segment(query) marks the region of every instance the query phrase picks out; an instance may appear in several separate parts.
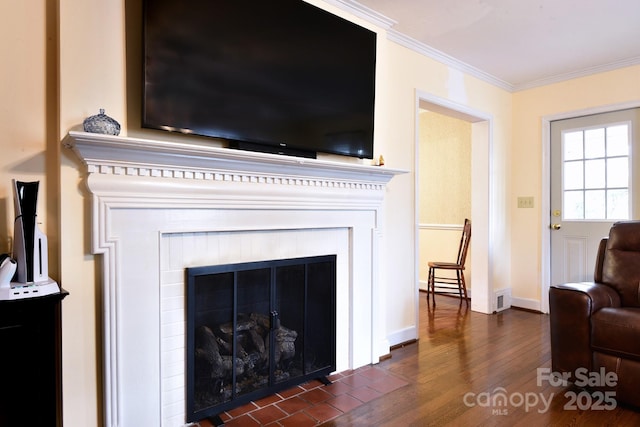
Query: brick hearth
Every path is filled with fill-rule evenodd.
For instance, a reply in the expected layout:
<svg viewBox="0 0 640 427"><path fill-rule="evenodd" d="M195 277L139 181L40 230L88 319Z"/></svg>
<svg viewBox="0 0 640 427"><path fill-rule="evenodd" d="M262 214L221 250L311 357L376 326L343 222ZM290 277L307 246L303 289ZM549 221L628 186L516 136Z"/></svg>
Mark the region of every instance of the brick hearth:
<svg viewBox="0 0 640 427"><path fill-rule="evenodd" d="M327 386L318 381L311 381L265 398L242 406L219 415L227 427L255 427L259 426L280 427L294 426L299 427L315 426L330 420L350 411L365 403L384 395L408 384L405 380L374 366L368 366L357 369L338 373L328 377L333 383ZM208 421L200 421L199 427L210 427L214 426Z"/></svg>

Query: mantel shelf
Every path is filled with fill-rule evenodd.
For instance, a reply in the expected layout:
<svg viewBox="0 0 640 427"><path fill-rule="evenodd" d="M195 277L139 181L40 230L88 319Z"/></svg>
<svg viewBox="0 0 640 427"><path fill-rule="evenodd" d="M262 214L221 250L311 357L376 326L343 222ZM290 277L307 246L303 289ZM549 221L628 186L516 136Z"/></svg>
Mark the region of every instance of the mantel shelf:
<svg viewBox="0 0 640 427"><path fill-rule="evenodd" d="M87 166L90 172L104 167L129 168L146 168L150 170L178 169L198 173L239 173L258 174L263 176L317 179L342 180L349 182L366 183L384 185L397 175L408 171L384 167L295 157L255 152L249 152L217 147L198 142L190 143L136 138L70 131L62 142L66 147L72 149Z"/></svg>

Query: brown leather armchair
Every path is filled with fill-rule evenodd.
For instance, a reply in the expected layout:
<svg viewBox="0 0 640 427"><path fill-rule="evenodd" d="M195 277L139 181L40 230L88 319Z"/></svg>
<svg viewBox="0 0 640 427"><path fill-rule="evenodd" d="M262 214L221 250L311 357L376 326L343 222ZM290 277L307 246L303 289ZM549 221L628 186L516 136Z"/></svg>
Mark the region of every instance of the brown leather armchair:
<svg viewBox="0 0 640 427"><path fill-rule="evenodd" d="M616 372L618 382L614 385L600 384L592 389L614 391L617 402L640 406L640 221L625 221L613 224L608 237L601 240L598 252L593 282L552 285L549 292L552 363L552 371L566 375L571 374L570 381L575 382L577 369L581 372Z"/></svg>

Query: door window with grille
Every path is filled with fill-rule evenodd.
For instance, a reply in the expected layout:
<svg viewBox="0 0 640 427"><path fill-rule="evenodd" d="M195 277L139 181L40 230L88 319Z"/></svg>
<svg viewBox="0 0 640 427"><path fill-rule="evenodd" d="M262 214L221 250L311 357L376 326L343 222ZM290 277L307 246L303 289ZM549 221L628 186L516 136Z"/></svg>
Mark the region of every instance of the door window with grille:
<svg viewBox="0 0 640 427"><path fill-rule="evenodd" d="M630 178L630 123L617 123L604 126L567 130L562 132L562 152L563 220L620 220L629 219L631 202Z"/></svg>

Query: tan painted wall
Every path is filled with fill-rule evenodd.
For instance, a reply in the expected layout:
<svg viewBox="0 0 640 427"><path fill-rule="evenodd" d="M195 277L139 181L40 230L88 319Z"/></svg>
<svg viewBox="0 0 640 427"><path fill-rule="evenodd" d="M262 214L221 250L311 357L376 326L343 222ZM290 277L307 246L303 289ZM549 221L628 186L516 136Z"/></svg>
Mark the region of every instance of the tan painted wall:
<svg viewBox="0 0 640 427"><path fill-rule="evenodd" d="M543 117L615 105L640 100L640 66L634 66L515 93L513 97L513 116L512 191L509 202L512 225L512 251L511 282L514 296L535 301L541 301L542 269L542 228L548 226L550 218L539 209L517 209L517 196L534 196L535 207L540 207L542 192L542 144L543 136L542 121Z"/></svg>
<svg viewBox="0 0 640 427"><path fill-rule="evenodd" d="M377 97L381 120L376 142L379 151L385 154L388 166L409 170L409 174L394 178L388 187L386 203L387 215L385 234L385 266L389 283L387 298L387 326L389 335L414 324L416 316L414 302L414 293L417 277L415 273L417 209L415 197L415 176L413 172L416 166L415 150L416 138L416 90L483 112L492 117L492 147L494 178L494 186L491 199L496 223L501 225L500 231L494 234L492 243L495 250L506 255L499 263L491 264L489 282L496 289L508 286L510 275L510 226L506 205L510 185L507 179L510 169L511 105L512 94L457 71L396 44L388 41L385 45L387 52L382 66L385 71L382 97Z"/></svg>
<svg viewBox="0 0 640 427"><path fill-rule="evenodd" d="M379 40L377 105L376 110L376 152L384 155L388 166L407 170L411 172L395 178L388 188L384 222L382 255L386 262L380 266L385 283L389 283L385 300L387 330L390 335L415 326L415 223L414 185L415 107L415 90L422 90L489 113L495 118L493 133L497 176L505 176L508 170L508 138L510 134L511 94L464 75L388 41L383 36ZM64 310L65 350L66 355L64 363L65 425L91 425L99 415L101 396L99 375L101 347L99 335L100 296L99 259L91 255L88 206L90 201L83 187L81 169L71 154L63 150L61 171L62 189L61 235L65 236L60 248L62 259L62 283L73 293ZM127 104L128 100L125 63L124 6L120 1L101 2L94 0L61 0L60 15L60 137L102 107L113 117L120 121L127 134ZM501 183L495 191L501 224L508 224L502 203L507 193L506 187ZM495 269L496 277L508 277L508 262ZM509 240L501 237L494 244L508 252Z"/></svg>
<svg viewBox="0 0 640 427"><path fill-rule="evenodd" d="M50 50L55 50L55 27L48 19L48 3L44 0L31 2L1 2L0 13L5 18L0 29L0 55L2 62L0 69L0 145L0 253L8 253L12 246L14 211L12 180L41 182L38 200L38 220L41 230L47 234L50 245L55 248L58 244L58 149L55 116L57 102L55 96L56 80L56 68L55 55L49 55ZM50 275L56 279L59 275L57 250L50 255Z"/></svg>
<svg viewBox="0 0 640 427"><path fill-rule="evenodd" d="M471 124L463 120L428 111L420 112L419 136L420 150L419 169L420 188L419 201L420 205L419 222L423 224L462 224L465 218L470 218L471 211Z"/></svg>

